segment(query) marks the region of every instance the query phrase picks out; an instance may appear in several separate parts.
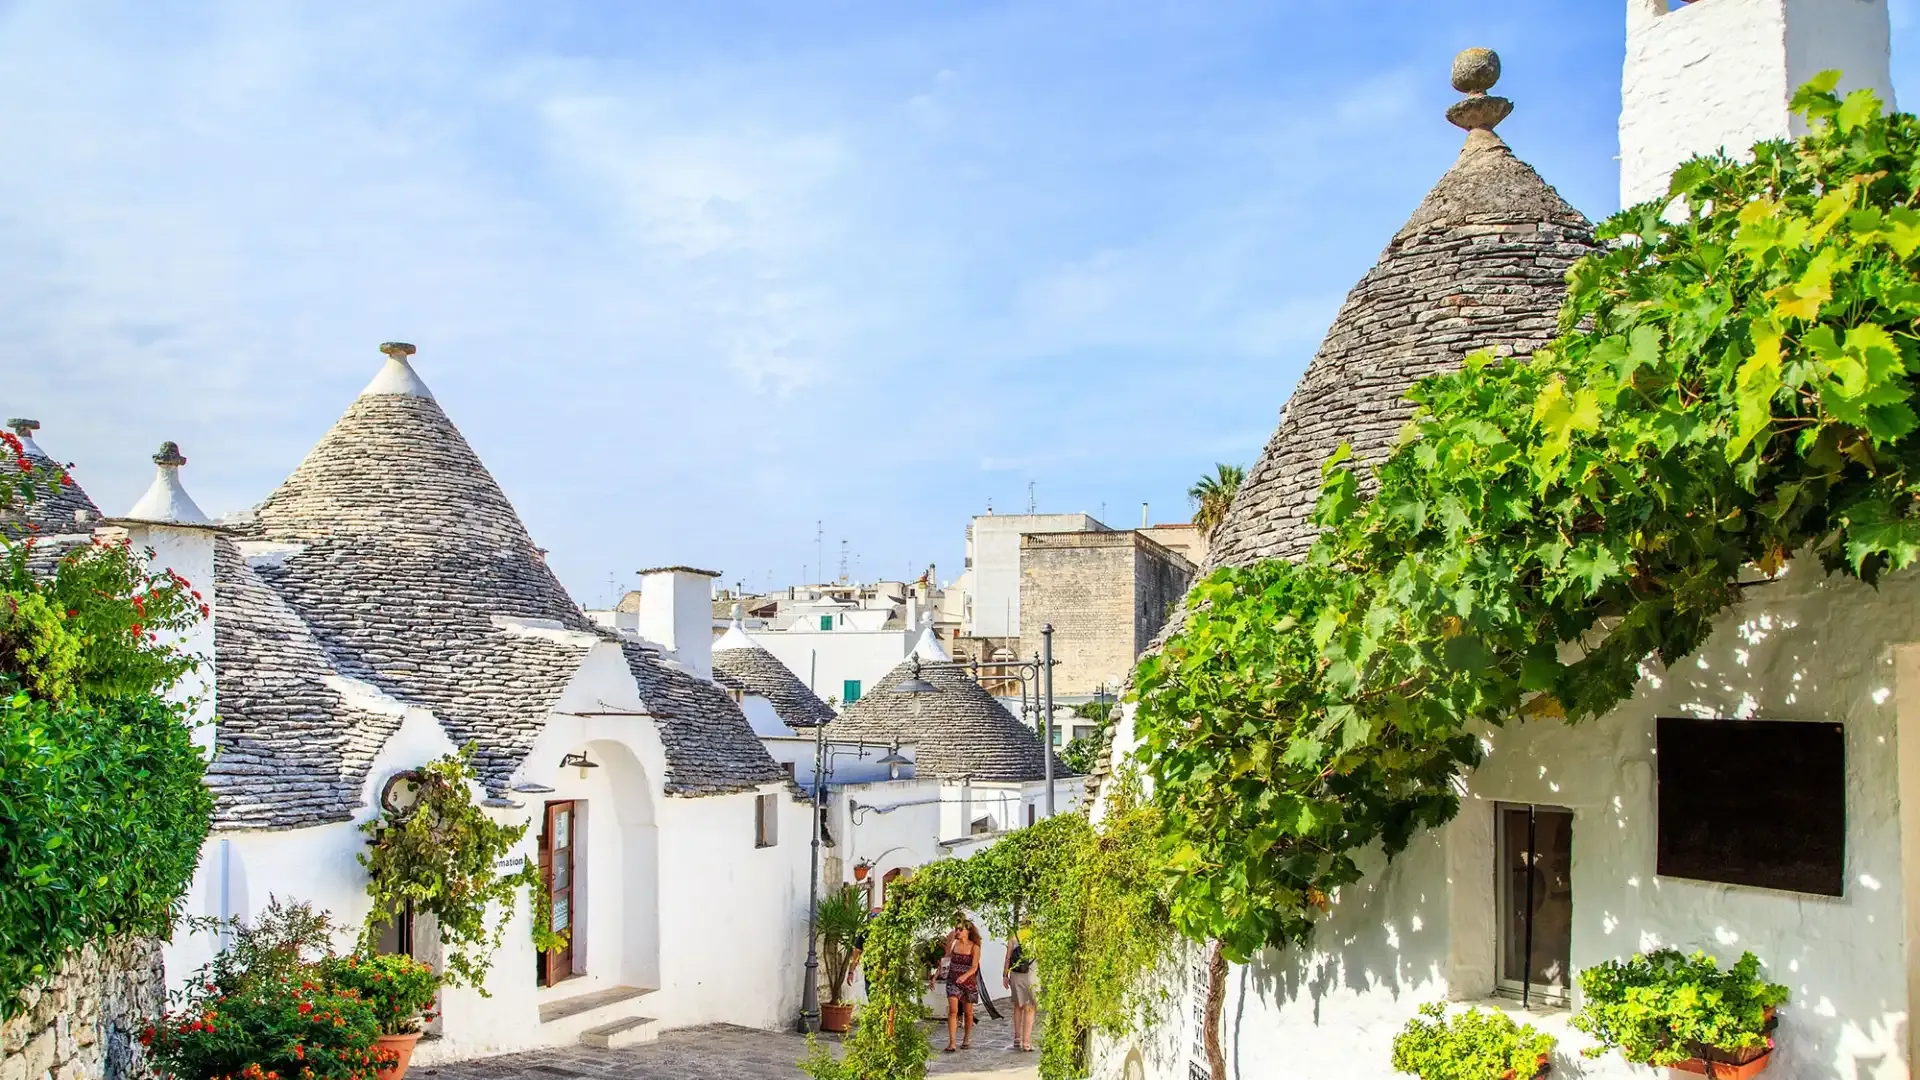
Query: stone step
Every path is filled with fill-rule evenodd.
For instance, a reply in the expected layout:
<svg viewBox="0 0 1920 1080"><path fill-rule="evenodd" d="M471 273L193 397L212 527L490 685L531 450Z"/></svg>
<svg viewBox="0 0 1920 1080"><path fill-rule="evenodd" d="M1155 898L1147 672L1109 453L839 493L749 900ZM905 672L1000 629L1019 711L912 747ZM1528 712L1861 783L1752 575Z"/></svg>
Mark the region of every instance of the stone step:
<svg viewBox="0 0 1920 1080"><path fill-rule="evenodd" d="M539 1008L539 1017L542 1024L554 1023L588 1012L639 998L653 991L649 989L629 986L616 986L601 990L543 1003Z"/></svg>
<svg viewBox="0 0 1920 1080"><path fill-rule="evenodd" d="M614 1049L654 1041L660 1032L653 1018L635 1015L627 1017L587 1030L580 1035L581 1045L602 1049Z"/></svg>

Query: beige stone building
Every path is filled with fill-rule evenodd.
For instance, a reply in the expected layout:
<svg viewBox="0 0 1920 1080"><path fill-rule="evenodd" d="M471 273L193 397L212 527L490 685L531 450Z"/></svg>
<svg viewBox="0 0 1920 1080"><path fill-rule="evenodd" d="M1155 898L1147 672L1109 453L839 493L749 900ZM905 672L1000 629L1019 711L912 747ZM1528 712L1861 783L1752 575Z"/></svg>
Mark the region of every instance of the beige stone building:
<svg viewBox="0 0 1920 1080"><path fill-rule="evenodd" d="M1032 533L1021 536L1019 600L1021 656L1031 656L1040 650L1043 626L1053 625L1054 687L1055 699L1079 697L1116 689L1191 584L1196 565L1143 530Z"/></svg>

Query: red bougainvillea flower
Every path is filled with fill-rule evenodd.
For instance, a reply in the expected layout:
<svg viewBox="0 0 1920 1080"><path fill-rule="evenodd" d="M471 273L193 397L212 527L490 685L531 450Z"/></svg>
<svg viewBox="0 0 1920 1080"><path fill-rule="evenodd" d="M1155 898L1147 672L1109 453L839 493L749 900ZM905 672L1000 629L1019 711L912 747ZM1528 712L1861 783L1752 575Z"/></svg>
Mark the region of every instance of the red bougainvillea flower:
<svg viewBox="0 0 1920 1080"><path fill-rule="evenodd" d="M306 1015L313 1013L314 1006L309 1002L302 1002L298 1008L299 1014Z"/></svg>

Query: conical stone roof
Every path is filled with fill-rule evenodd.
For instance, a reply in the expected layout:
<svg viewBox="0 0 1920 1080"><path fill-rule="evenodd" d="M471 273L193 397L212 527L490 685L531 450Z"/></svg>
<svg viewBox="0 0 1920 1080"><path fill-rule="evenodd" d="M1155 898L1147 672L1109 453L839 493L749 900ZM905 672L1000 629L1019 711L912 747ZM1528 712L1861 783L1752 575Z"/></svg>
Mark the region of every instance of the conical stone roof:
<svg viewBox="0 0 1920 1080"><path fill-rule="evenodd" d="M1456 61L1454 85L1469 96L1449 110L1449 119L1469 132L1459 155L1348 296L1282 412L1278 426L1212 538L1202 575L1219 566L1244 566L1269 558L1299 559L1317 534L1309 519L1320 489L1322 464L1344 442L1351 446L1363 486L1373 485L1367 467L1387 457L1413 410L1404 395L1420 377L1458 368L1469 354L1486 348L1504 356L1526 356L1554 338L1571 265L1597 248L1591 223L1492 131L1513 106L1485 93L1499 77L1499 59L1487 50L1469 50ZM1155 637L1154 648L1185 623L1182 603ZM1110 751L1096 765L1089 796L1110 767Z"/></svg>
<svg viewBox="0 0 1920 1080"><path fill-rule="evenodd" d="M207 767L206 781L215 798L215 823L220 828L288 829L348 820L360 804L360 790L379 748L401 723L400 709L376 709L347 699L344 682L309 629L279 595L256 574L232 543L222 537L215 541L215 577L219 606L215 629L217 711L216 754Z"/></svg>
<svg viewBox="0 0 1920 1080"><path fill-rule="evenodd" d="M1525 356L1554 338L1568 268L1595 248L1591 224L1489 129L1473 130L1459 156L1346 299L1315 357L1293 392L1272 437L1212 539L1207 568L1302 556L1315 536L1309 517L1320 487L1322 462L1343 442L1351 444L1356 461L1371 465L1387 455L1413 410L1403 395L1421 377L1459 367L1467 354L1486 348L1506 356Z"/></svg>
<svg viewBox="0 0 1920 1080"><path fill-rule="evenodd" d="M77 523L76 512L85 512L89 519L98 519L100 515L97 507L69 472L68 482L51 490L39 490L32 502L15 499L9 508L0 512L0 533L14 540L29 535L50 536L90 532L94 525ZM51 478L65 469L37 445L32 433L41 426L35 420L15 418L7 420L7 425L21 440L30 467L38 474ZM23 474L20 463L13 453L0 453L0 483L11 483Z"/></svg>
<svg viewBox="0 0 1920 1080"><path fill-rule="evenodd" d="M950 665L922 663L919 677L936 688L934 693L905 693L897 687L914 675L916 657L911 656L886 674L880 685L849 706L828 727L829 737L835 741L900 742L916 746L916 774L951 780L1022 782L1044 779L1046 766L1040 739L966 673ZM1065 777L1070 772L1055 759L1054 776Z"/></svg>
<svg viewBox="0 0 1920 1080"><path fill-rule="evenodd" d="M736 623L713 645L712 662L715 679L722 685L767 699L782 722L793 728L808 728L835 719L835 712L811 690L788 667L755 641Z"/></svg>
<svg viewBox="0 0 1920 1080"><path fill-rule="evenodd" d="M477 766L490 791L500 793L595 640L594 629L546 564L505 494L405 360L412 347L391 346L387 367L309 453L293 474L235 529L248 540L269 543L285 557L258 561L257 570L309 628L340 675L369 682L397 700L430 708L457 742L478 741Z"/></svg>

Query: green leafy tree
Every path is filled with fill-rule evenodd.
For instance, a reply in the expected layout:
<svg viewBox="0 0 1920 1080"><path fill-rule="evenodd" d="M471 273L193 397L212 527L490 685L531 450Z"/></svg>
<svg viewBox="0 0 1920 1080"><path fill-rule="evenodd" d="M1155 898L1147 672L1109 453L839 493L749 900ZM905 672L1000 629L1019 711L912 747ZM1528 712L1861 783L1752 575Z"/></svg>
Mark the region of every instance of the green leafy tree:
<svg viewBox="0 0 1920 1080"><path fill-rule="evenodd" d="M0 1020L20 1009L19 991L46 977L79 948L129 934L166 936L174 925L177 905L191 878L211 820L212 799L202 782L204 763L189 726L188 704L166 696L199 661L162 639L163 632L187 628L209 612L193 585L174 574L148 572L150 555L123 542L96 541L50 557L37 552L38 537L19 534L7 512L68 481L64 472L26 455L17 436L0 432L0 449L15 457L0 489L0 609L0 808L0 1002Z"/></svg>
<svg viewBox="0 0 1920 1080"><path fill-rule="evenodd" d="M1190 487L1188 494L1195 507L1192 522L1204 536L1210 538L1224 521L1227 512L1245 477L1244 467L1219 463L1212 474L1205 475Z"/></svg>
<svg viewBox="0 0 1920 1080"><path fill-rule="evenodd" d="M1806 139L1758 144L1749 160L1697 158L1675 171L1669 197L1624 211L1599 228L1607 247L1571 270L1559 338L1531 358L1469 357L1462 370L1421 380L1408 394L1417 411L1398 447L1374 468L1371 497L1343 450L1327 463L1313 521L1323 531L1303 563L1270 562L1214 572L1191 592L1187 624L1135 672L1141 754L1163 812L1174 925L1195 940L1219 939L1234 959L1306 939L1335 889L1359 879L1358 853L1401 850L1417 829L1446 821L1458 810L1453 779L1477 763L1476 724L1599 717L1634 691L1644 657L1671 663L1693 651L1736 597L1743 567L1775 574L1795 552L1811 555L1828 571L1873 580L1920 557L1920 441L1914 403L1920 305L1920 128L1909 114L1885 114L1868 90L1838 99L1828 72L1794 98L1815 129Z"/></svg>
<svg viewBox="0 0 1920 1080"><path fill-rule="evenodd" d="M1117 703L1113 701L1093 701L1074 706L1071 713L1077 718L1092 721L1096 726L1092 734L1075 738L1062 748L1058 756L1061 762L1075 775L1090 775L1104 754L1111 739L1113 715Z"/></svg>

